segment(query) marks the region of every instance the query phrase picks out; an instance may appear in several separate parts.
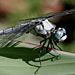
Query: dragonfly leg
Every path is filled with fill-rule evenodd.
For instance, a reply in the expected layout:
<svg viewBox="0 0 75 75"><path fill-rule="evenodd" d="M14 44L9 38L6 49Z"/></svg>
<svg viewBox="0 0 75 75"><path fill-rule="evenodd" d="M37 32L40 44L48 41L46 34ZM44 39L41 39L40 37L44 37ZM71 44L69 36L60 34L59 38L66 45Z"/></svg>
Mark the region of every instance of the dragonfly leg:
<svg viewBox="0 0 75 75"><path fill-rule="evenodd" d="M41 68L41 62L40 55L43 49L45 44L46 44L46 39L45 39L43 44L40 49L39 53L38 57L39 55L40 66Z"/></svg>
<svg viewBox="0 0 75 75"><path fill-rule="evenodd" d="M39 53L38 57L39 55L40 66L41 68L41 62L40 55L42 51L42 47L39 52Z"/></svg>
<svg viewBox="0 0 75 75"><path fill-rule="evenodd" d="M42 45L42 43L47 39L42 40L40 41L40 45Z"/></svg>
<svg viewBox="0 0 75 75"><path fill-rule="evenodd" d="M47 46L46 51L46 52L53 56L51 59L52 62L55 58L57 61L59 56L57 55L55 55L51 53L48 51L50 42L51 44L51 50L54 49L54 46L51 39L50 38Z"/></svg>
<svg viewBox="0 0 75 75"><path fill-rule="evenodd" d="M54 40L54 44L62 51L62 50Z"/></svg>

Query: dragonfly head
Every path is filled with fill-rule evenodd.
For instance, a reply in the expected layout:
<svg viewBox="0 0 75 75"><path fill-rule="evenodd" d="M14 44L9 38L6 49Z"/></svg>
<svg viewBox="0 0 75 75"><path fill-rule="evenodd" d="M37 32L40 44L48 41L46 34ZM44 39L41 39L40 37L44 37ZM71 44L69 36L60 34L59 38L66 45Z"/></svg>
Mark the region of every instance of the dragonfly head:
<svg viewBox="0 0 75 75"><path fill-rule="evenodd" d="M59 41L63 41L67 38L66 31L64 28L58 28L55 33L55 38Z"/></svg>

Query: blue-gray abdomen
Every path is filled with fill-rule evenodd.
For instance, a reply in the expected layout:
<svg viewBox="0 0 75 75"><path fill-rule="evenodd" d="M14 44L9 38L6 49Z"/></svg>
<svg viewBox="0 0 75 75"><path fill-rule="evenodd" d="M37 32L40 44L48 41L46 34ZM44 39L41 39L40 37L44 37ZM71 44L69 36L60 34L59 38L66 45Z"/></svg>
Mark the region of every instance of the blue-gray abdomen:
<svg viewBox="0 0 75 75"><path fill-rule="evenodd" d="M24 24L20 24L22 25L19 25L8 28L1 30L0 31L0 35L5 34L15 33L21 31L24 26L27 26Z"/></svg>

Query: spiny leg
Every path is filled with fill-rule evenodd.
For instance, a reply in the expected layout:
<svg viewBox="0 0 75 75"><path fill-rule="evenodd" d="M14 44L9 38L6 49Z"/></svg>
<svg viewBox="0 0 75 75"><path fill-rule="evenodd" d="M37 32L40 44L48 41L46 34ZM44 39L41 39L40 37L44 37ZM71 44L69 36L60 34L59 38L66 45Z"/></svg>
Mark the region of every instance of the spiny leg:
<svg viewBox="0 0 75 75"><path fill-rule="evenodd" d="M50 38L49 41L47 45L46 52L55 57L55 55L54 55L48 51L50 43L51 43L51 42ZM52 47L55 47L53 45L52 43ZM52 48L51 47L51 49L52 49Z"/></svg>
<svg viewBox="0 0 75 75"><path fill-rule="evenodd" d="M40 47L39 56L40 66L41 68L41 64L40 55L44 46L46 42L46 39L45 39L43 44L41 48Z"/></svg>
<svg viewBox="0 0 75 75"><path fill-rule="evenodd" d="M46 39L47 41L46 37L45 39L40 41L40 45L42 45L42 44Z"/></svg>
<svg viewBox="0 0 75 75"><path fill-rule="evenodd" d="M58 54L57 56L53 54L48 51L49 45L50 43L51 45L51 50L54 49L54 46L51 39L49 39L48 46L46 50L49 54L53 56L51 59L52 62L54 58L55 59L58 60L58 56L59 58Z"/></svg>
<svg viewBox="0 0 75 75"><path fill-rule="evenodd" d="M63 51L62 50L58 45L57 42L56 43L53 39L53 41L57 48L58 46L59 50ZM60 59L61 57L60 53L57 57L59 57L56 59ZM56 52L56 51L55 50L55 52Z"/></svg>
<svg viewBox="0 0 75 75"><path fill-rule="evenodd" d="M54 44L62 51L62 50L54 40Z"/></svg>

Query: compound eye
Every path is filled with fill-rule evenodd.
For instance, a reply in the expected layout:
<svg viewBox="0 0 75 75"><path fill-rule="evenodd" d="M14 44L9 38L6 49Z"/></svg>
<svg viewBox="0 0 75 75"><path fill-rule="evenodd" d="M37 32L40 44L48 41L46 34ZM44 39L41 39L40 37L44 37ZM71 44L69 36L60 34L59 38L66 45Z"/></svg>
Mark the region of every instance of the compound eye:
<svg viewBox="0 0 75 75"><path fill-rule="evenodd" d="M61 37L63 34L60 30L58 33Z"/></svg>

